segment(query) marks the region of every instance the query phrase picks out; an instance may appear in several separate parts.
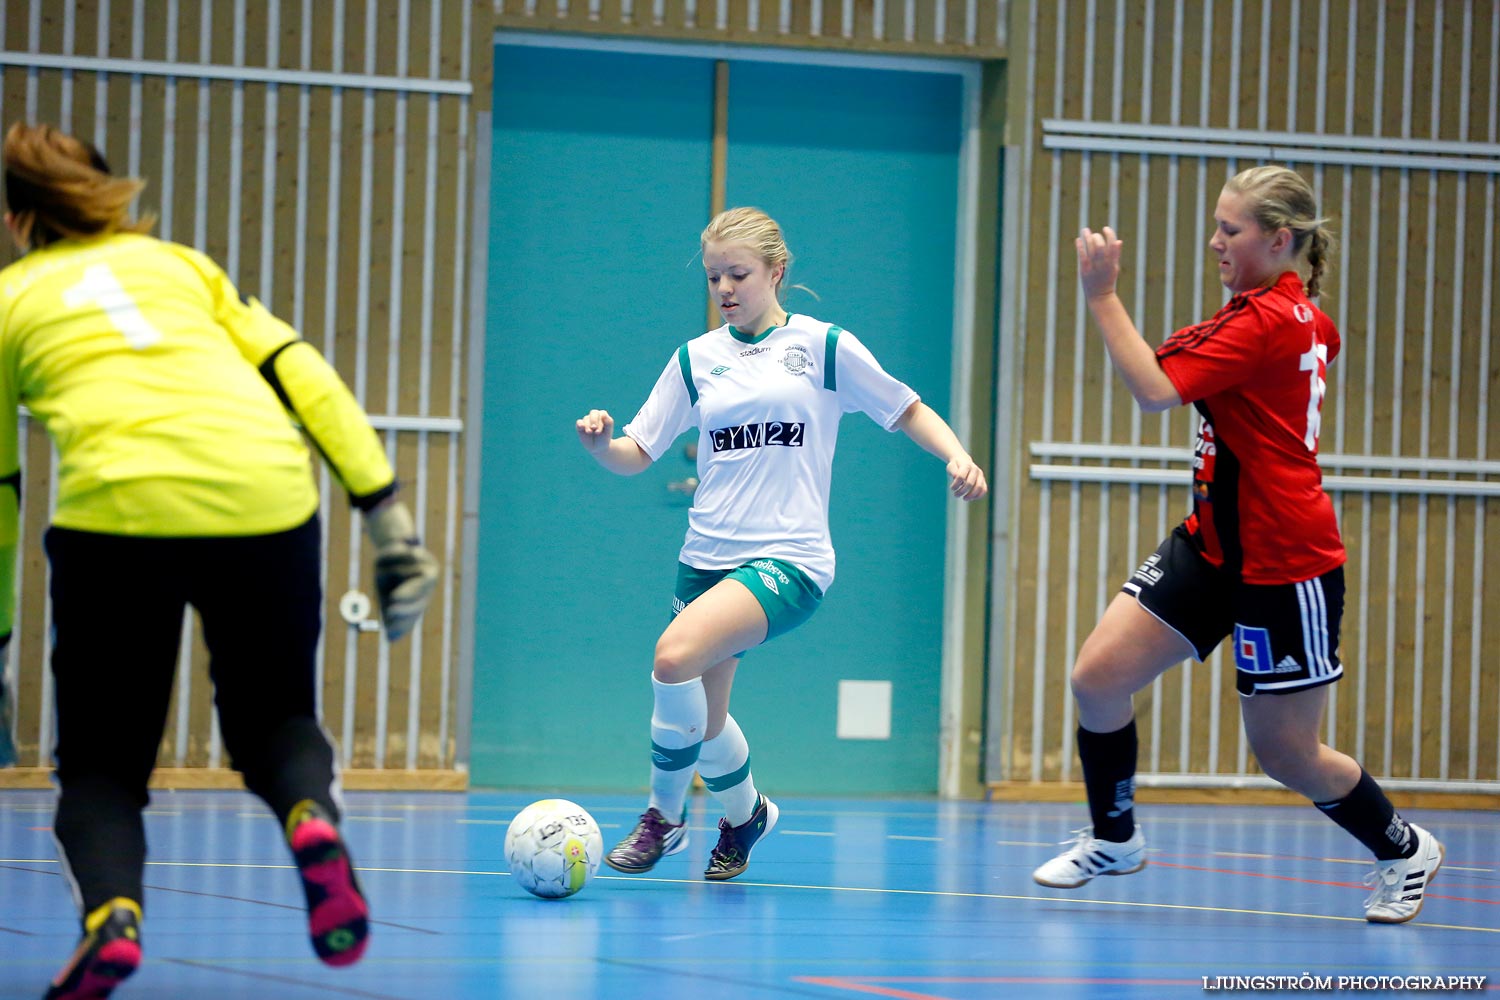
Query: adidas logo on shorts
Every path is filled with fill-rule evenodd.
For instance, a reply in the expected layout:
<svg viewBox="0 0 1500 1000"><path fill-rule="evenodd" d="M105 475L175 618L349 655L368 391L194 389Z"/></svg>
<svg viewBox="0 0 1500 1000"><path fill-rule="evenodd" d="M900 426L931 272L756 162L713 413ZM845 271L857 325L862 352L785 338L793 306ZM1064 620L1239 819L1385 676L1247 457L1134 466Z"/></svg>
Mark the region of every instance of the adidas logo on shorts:
<svg viewBox="0 0 1500 1000"><path fill-rule="evenodd" d="M1302 669L1300 664L1291 656L1285 656L1282 660L1277 663L1274 668L1274 673L1286 673L1297 672Z"/></svg>

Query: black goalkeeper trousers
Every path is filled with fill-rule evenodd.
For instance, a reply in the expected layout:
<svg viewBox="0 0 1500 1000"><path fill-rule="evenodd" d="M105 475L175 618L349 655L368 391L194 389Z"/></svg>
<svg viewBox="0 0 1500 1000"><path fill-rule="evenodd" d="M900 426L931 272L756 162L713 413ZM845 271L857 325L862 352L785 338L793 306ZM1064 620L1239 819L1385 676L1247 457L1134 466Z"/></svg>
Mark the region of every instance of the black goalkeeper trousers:
<svg viewBox="0 0 1500 1000"><path fill-rule="evenodd" d="M276 534L227 538L151 538L108 535L51 527L44 540L50 562L54 641L51 661L57 712L56 778L61 790L53 826L82 916L118 895L142 902L146 844L141 812L149 801L147 786L164 733L186 606L196 608L201 622L223 743L233 766L283 823L296 802L312 798L336 817L334 752L316 717L315 662L321 625L320 528L316 515L299 527Z"/></svg>

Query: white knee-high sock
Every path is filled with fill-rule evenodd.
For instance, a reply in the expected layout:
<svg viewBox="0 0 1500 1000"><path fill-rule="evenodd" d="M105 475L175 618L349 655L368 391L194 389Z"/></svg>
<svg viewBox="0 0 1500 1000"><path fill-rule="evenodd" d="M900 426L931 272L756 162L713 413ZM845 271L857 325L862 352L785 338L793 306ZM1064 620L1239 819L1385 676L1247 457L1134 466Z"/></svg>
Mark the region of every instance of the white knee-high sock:
<svg viewBox="0 0 1500 1000"><path fill-rule="evenodd" d="M650 806L655 807L668 822L680 823L685 810L686 797L699 756L707 720L707 701L701 678L674 684L661 682L653 676L654 708L651 722L652 760Z"/></svg>
<svg viewBox="0 0 1500 1000"><path fill-rule="evenodd" d="M743 732L732 716L728 716L721 734L702 743L698 761L698 772L709 790L721 804L731 825L738 826L748 822L755 808L758 796L750 766L749 746Z"/></svg>

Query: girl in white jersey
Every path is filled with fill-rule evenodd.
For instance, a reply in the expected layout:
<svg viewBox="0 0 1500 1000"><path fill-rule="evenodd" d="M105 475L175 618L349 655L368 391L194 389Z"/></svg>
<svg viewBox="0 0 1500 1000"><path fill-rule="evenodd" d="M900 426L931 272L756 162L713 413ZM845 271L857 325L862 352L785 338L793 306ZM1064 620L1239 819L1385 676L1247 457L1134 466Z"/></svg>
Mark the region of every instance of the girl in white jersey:
<svg viewBox="0 0 1500 1000"><path fill-rule="evenodd" d="M634 830L607 855L606 862L619 871L641 873L686 846L686 798L695 770L726 811L705 878L731 879L746 870L752 847L777 823L777 807L753 785L747 740L727 708L741 652L798 626L815 611L834 576L835 561L828 528L828 495L838 423L842 413L860 409L889 431L898 429L946 464L954 497L976 501L987 493L987 480L947 424L908 387L890 376L853 335L831 324L786 312L779 299L791 259L778 224L757 208L737 208L719 214L700 235L708 288L726 323L676 349L641 410L617 439L609 412L594 409L576 422L580 442L603 467L625 476L648 468L688 427L698 428L698 483L681 554L672 621L657 642L653 666L651 801Z"/></svg>

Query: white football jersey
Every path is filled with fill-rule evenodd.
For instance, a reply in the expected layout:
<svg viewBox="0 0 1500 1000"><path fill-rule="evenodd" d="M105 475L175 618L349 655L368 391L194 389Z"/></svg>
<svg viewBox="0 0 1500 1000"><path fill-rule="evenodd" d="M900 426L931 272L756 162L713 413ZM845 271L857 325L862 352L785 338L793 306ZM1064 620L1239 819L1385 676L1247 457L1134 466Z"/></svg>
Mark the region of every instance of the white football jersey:
<svg viewBox="0 0 1500 1000"><path fill-rule="evenodd" d="M834 579L835 557L828 529L829 488L839 420L844 412L863 411L888 431L919 397L908 386L887 374L860 340L836 326L794 313L785 325L751 338L726 324L681 346L669 362L636 417L623 429L655 462L688 427L698 426L697 484L680 561L698 569L732 569L761 556L782 559L799 567L825 591Z"/></svg>

